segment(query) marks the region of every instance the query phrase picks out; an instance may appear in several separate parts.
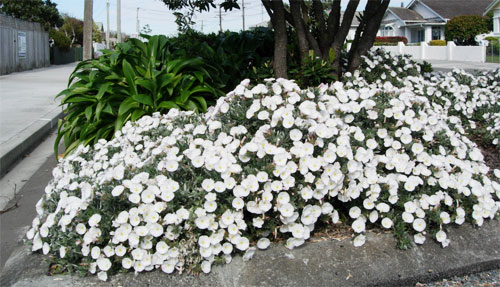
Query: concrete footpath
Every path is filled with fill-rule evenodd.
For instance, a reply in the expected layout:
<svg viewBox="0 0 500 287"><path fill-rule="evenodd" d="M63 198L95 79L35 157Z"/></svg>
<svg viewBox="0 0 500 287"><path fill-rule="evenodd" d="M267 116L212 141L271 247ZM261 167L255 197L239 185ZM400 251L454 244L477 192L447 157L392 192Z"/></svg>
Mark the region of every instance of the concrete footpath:
<svg viewBox="0 0 500 287"><path fill-rule="evenodd" d="M56 95L67 87L68 78L75 67L77 63L55 66L0 76L0 179L11 169L47 136L53 128L57 127L57 121L62 115L62 109L59 105L60 99L55 99ZM0 192L0 211L4 208L7 202L13 198L15 193L14 188L20 189L20 183L9 182L8 186L2 185Z"/></svg>

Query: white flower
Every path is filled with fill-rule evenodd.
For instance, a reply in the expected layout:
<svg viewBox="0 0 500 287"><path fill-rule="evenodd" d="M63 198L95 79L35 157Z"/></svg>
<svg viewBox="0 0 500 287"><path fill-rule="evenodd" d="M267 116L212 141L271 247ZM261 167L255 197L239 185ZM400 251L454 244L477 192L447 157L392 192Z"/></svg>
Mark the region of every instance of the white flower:
<svg viewBox="0 0 500 287"><path fill-rule="evenodd" d="M178 168L178 162L173 160L170 160L166 162L165 167L168 170L166 171L172 172L176 171Z"/></svg>
<svg viewBox="0 0 500 287"><path fill-rule="evenodd" d="M201 269L203 272L207 274L211 272L211 263L208 261L204 260L201 264Z"/></svg>
<svg viewBox="0 0 500 287"><path fill-rule="evenodd" d="M403 212L402 217L404 222L408 223L412 223L414 221L414 217L411 213L407 212Z"/></svg>
<svg viewBox="0 0 500 287"><path fill-rule="evenodd" d="M289 217L293 215L294 209L292 205L287 202L281 205L280 204L279 210L282 216L287 217Z"/></svg>
<svg viewBox="0 0 500 287"><path fill-rule="evenodd" d="M231 254L233 250L233 245L231 243L227 242L222 245L222 252L225 254Z"/></svg>
<svg viewBox="0 0 500 287"><path fill-rule="evenodd" d="M108 271L112 265L110 260L108 258L104 258L102 257L98 259L97 259L96 263L97 263L98 268L103 271Z"/></svg>
<svg viewBox="0 0 500 287"><path fill-rule="evenodd" d="M95 214L91 216L88 221L89 226L93 227L98 225L101 220L101 215L97 214Z"/></svg>
<svg viewBox="0 0 500 287"><path fill-rule="evenodd" d="M204 179L202 182L202 187L205 191L209 192L213 190L215 186L215 184L214 180L210 179Z"/></svg>
<svg viewBox="0 0 500 287"><path fill-rule="evenodd" d="M270 244L270 240L266 238L260 238L257 243L257 247L262 250L264 250L268 248Z"/></svg>
<svg viewBox="0 0 500 287"><path fill-rule="evenodd" d="M217 208L217 203L214 201L207 201L206 203L205 201L204 207L207 212L214 212Z"/></svg>
<svg viewBox="0 0 500 287"><path fill-rule="evenodd" d="M113 187L112 194L112 195L116 197L117 196L121 195L124 190L124 186L120 185L119 185L114 188Z"/></svg>
<svg viewBox="0 0 500 287"><path fill-rule="evenodd" d="M422 233L418 233L414 235L414 242L417 244L423 244L425 241L425 237Z"/></svg>
<svg viewBox="0 0 500 287"><path fill-rule="evenodd" d="M496 177L500 179L500 169L494 169L494 171L493 172Z"/></svg>
<svg viewBox="0 0 500 287"><path fill-rule="evenodd" d="M127 258L123 258L121 262L122 262L122 267L126 269L130 269L133 263L133 262L130 258L126 257Z"/></svg>
<svg viewBox="0 0 500 287"><path fill-rule="evenodd" d="M370 213L369 218L369 219L371 223L375 223L378 220L379 216L378 212L375 210L374 210Z"/></svg>
<svg viewBox="0 0 500 287"><path fill-rule="evenodd" d="M107 281L108 278L107 273L108 272L103 271L102 272L98 272L97 275L99 280L103 281Z"/></svg>
<svg viewBox="0 0 500 287"><path fill-rule="evenodd" d="M122 245L121 244L116 247L115 248L115 255L119 256L120 257L124 256L126 252L126 248Z"/></svg>
<svg viewBox="0 0 500 287"><path fill-rule="evenodd" d="M81 235L85 234L86 230L87 230L85 225L81 223L78 223L75 228L76 232Z"/></svg>
<svg viewBox="0 0 500 287"><path fill-rule="evenodd" d="M424 220L422 218L418 218L413 221L413 227L417 232L421 232L426 229L426 224Z"/></svg>
<svg viewBox="0 0 500 287"><path fill-rule="evenodd" d="M232 207L236 209L236 210L240 210L244 208L244 202L241 198L237 197L235 197L232 202Z"/></svg>
<svg viewBox="0 0 500 287"><path fill-rule="evenodd" d="M386 217L387 218L383 218L381 222L383 227L387 229L391 228L393 224L392 220Z"/></svg>
<svg viewBox="0 0 500 287"><path fill-rule="evenodd" d="M91 249L91 257L94 259L100 258L99 257L101 253L101 251L99 247L95 246Z"/></svg>
<svg viewBox="0 0 500 287"><path fill-rule="evenodd" d="M292 129L289 133L290 139L294 141L299 141L302 137L302 132L300 130L296 129Z"/></svg>
<svg viewBox="0 0 500 287"><path fill-rule="evenodd" d="M359 207L355 206L350 208L349 213L350 217L354 219L358 218L361 214L361 209Z"/></svg>
<svg viewBox="0 0 500 287"><path fill-rule="evenodd" d="M447 238L447 236L445 232L441 230L437 232L435 236L436 236L436 240L441 243L443 243Z"/></svg>
<svg viewBox="0 0 500 287"><path fill-rule="evenodd" d="M365 219L361 218L358 218L353 222L351 226L356 233L360 233L365 231Z"/></svg>
<svg viewBox="0 0 500 287"><path fill-rule="evenodd" d="M125 170L123 165L119 165L113 169L113 171L112 175L115 180L122 180L124 176L124 172Z"/></svg>
<svg viewBox="0 0 500 287"><path fill-rule="evenodd" d="M245 251L249 246L249 242L248 238L244 237L240 237L237 241L236 244L236 248L242 251Z"/></svg>
<svg viewBox="0 0 500 287"><path fill-rule="evenodd" d="M170 274L174 272L176 264L177 263L176 260L172 259L165 261L161 266L162 271L168 274Z"/></svg>
<svg viewBox="0 0 500 287"><path fill-rule="evenodd" d="M440 214L440 218L443 224L446 224L450 223L451 219L450 220L450 215L446 212L441 212Z"/></svg>
<svg viewBox="0 0 500 287"><path fill-rule="evenodd" d="M255 247L251 247L247 249L243 257L242 256L243 261L247 261L252 260L250 259L254 256L256 249Z"/></svg>
<svg viewBox="0 0 500 287"><path fill-rule="evenodd" d="M359 247L365 244L366 238L364 235L360 234L361 235L358 235L354 238L353 243L353 244L355 247Z"/></svg>

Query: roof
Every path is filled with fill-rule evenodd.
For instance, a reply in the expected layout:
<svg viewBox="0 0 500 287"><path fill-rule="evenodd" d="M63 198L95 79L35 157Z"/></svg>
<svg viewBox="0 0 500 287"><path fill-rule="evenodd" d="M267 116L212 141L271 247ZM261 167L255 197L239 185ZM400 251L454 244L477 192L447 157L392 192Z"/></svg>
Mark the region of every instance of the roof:
<svg viewBox="0 0 500 287"><path fill-rule="evenodd" d="M355 27L359 26L360 22L359 23L358 17L362 15L363 14L362 11L356 11L354 16L352 20L351 27ZM341 14L341 21L343 20L343 16L345 12L346 11L342 11ZM342 22L339 23L342 24Z"/></svg>
<svg viewBox="0 0 500 287"><path fill-rule="evenodd" d="M494 0L418 0L430 8L442 17L446 19L450 19L456 16L467 15L483 15L485 10Z"/></svg>
<svg viewBox="0 0 500 287"><path fill-rule="evenodd" d="M389 10L402 20L405 21L425 21L425 19L419 14L413 10L412 10L405 8L393 7L389 7L388 10Z"/></svg>
<svg viewBox="0 0 500 287"><path fill-rule="evenodd" d="M496 0L492 2L485 10L483 15L485 15L489 13L497 4L500 4L500 0Z"/></svg>

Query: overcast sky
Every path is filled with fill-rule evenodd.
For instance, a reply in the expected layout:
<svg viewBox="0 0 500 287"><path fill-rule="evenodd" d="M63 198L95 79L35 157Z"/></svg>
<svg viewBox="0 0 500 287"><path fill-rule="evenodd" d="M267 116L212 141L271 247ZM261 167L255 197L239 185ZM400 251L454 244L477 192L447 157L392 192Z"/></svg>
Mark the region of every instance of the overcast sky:
<svg viewBox="0 0 500 287"><path fill-rule="evenodd" d="M148 24L152 30L152 34L176 35L177 27L174 16L160 0L121 0L122 12L122 32L129 34L135 34L136 30L136 16L138 6L139 8L139 26L141 28ZM252 27L259 23L270 20L266 12L263 8L260 0L244 0L245 4L245 24L246 28ZM219 20L218 9L214 9L209 12L195 15L195 29L206 33L219 31ZM84 0L53 0L57 5L58 11L83 20ZM222 25L224 30L239 31L242 29L242 10L234 10L230 12L222 12ZM103 23L106 30L106 0L93 0L93 15L94 21ZM110 30L116 31L117 23L117 0L109 0L110 4L110 10L109 14L110 22ZM408 4L411 0L391 0L391 5L400 7L401 3ZM342 1L344 7L347 5L348 1ZM360 5L361 10L364 6L364 0ZM222 1L215 0L218 3ZM241 7L241 0L239 0L240 5Z"/></svg>

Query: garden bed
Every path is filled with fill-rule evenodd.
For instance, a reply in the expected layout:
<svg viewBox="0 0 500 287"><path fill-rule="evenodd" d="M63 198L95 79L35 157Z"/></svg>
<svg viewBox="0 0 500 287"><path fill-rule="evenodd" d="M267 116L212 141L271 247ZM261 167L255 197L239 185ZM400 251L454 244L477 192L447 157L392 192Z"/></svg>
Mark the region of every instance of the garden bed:
<svg viewBox="0 0 500 287"><path fill-rule="evenodd" d="M289 250L301 246L315 234L321 238L351 235L350 229L330 229L340 222L350 225L353 246L363 246L367 241L365 230L375 227L394 232L399 248L408 248L432 238L445 248L455 239L448 236L449 226L469 221L480 226L487 220L497 216L500 205L500 170L491 173L479 148L471 139L479 131L486 133L482 142L493 145L499 130L480 130L475 122L485 114L497 111L500 83L500 70L480 75L472 75L458 71L448 74L422 74L419 66L406 57L394 57L379 51L365 59L360 71L345 75L344 81L302 90L295 82L281 79L255 83L245 80L205 114L172 110L163 115L156 113L128 123L109 141L102 139L93 146L80 146L62 160L53 172L54 177L37 206L38 215L27 235L33 250L49 254L55 265L65 271L97 273L100 280L107 280L108 274L129 270L139 272L160 269L166 273L181 272L210 272L213 264L230 263L235 254L243 255L243 260L250 260L258 249L266 250L272 241L282 241Z"/></svg>

